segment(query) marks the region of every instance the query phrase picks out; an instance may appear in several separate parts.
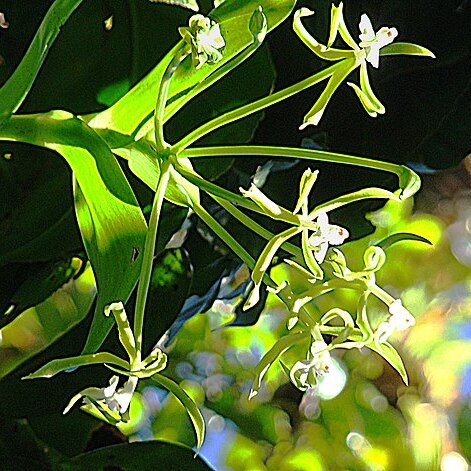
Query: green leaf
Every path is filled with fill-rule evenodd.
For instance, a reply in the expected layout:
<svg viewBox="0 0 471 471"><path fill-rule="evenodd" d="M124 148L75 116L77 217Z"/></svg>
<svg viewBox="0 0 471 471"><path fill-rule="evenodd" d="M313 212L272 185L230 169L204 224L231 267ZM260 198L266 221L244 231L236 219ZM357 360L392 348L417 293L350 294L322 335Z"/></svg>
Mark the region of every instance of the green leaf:
<svg viewBox="0 0 471 471"><path fill-rule="evenodd" d="M173 5L178 6L189 9L193 11L199 11L199 6L196 0L149 0L153 3L161 3Z"/></svg>
<svg viewBox="0 0 471 471"><path fill-rule="evenodd" d="M29 375L22 378L23 379L49 378L63 371L70 369L74 369L83 366L98 364L105 364L105 363L117 365L124 369L129 369L129 364L125 361L113 354L106 352L99 352L101 353L89 354L53 360Z"/></svg>
<svg viewBox="0 0 471 471"><path fill-rule="evenodd" d="M395 55L414 55L425 56L435 58L435 55L428 49L422 46L410 43L396 42L388 45L380 49L380 56Z"/></svg>
<svg viewBox="0 0 471 471"><path fill-rule="evenodd" d="M186 103L196 95L195 89L199 92L203 91L205 87L197 86L217 70L247 47L253 43L253 36L249 26L253 13L261 6L268 22L268 30L272 30L288 16L295 4L294 0L248 0L243 2L233 1L227 1L211 12L211 16L217 19L226 43L223 58L220 62L211 66L204 66L197 70L192 67L191 58L186 59L175 73L170 87L165 115L165 120L169 119ZM127 135L133 135L154 110L157 93L157 88L166 69L178 50L182 47L183 43L181 40L145 78L138 83L134 88L110 108L92 117L89 124L93 127L100 128L106 128Z"/></svg>
<svg viewBox="0 0 471 471"><path fill-rule="evenodd" d="M75 224L75 217L73 209L73 200L70 190L70 170L50 152L27 146L8 145L13 157L10 161L0 160L1 183L0 188L0 199L5 207L4 216L0 216L0 259L2 264L9 262L41 262L61 258L80 251L81 247L80 236Z"/></svg>
<svg viewBox="0 0 471 471"><path fill-rule="evenodd" d="M72 470L77 466L88 471L101 471L105 469L119 469L123 471L132 471L136 470L147 471L159 469L186 469L194 471L206 471L211 468L207 467L200 457L193 457L191 450L182 444L174 444L155 441L148 442L137 442L108 446L84 453L71 458Z"/></svg>
<svg viewBox="0 0 471 471"><path fill-rule="evenodd" d="M431 241L421 236L411 233L396 233L398 234L393 234L383 239L374 245L381 247L384 251L396 243L404 241L411 241L422 242L431 245L433 245Z"/></svg>
<svg viewBox="0 0 471 471"><path fill-rule="evenodd" d="M97 350L105 338L113 324L113 320L105 317L103 313L105 306L116 301L126 302L138 279L141 260L133 255L143 247L147 227L144 218L133 192L116 159L102 140L82 121L69 113L61 111L55 111L45 114L12 117L0 131L0 139L19 141L48 148L57 152L65 159L73 171L76 182L75 189L77 217L84 244L94 272L98 290L98 296L94 318L85 350L88 354Z"/></svg>
<svg viewBox="0 0 471 471"><path fill-rule="evenodd" d="M127 92L129 91L131 85L129 79L125 79L113 83L106 86L99 90L96 99L98 103L108 107L112 106L115 103Z"/></svg>
<svg viewBox="0 0 471 471"><path fill-rule="evenodd" d="M402 359L399 354L394 347L390 344L386 342L379 345L378 346L375 342L371 342L365 345L380 355L399 373L402 379L407 386L408 384L408 377Z"/></svg>
<svg viewBox="0 0 471 471"><path fill-rule="evenodd" d="M80 269L81 263L79 259L67 259L35 264L8 264L3 267L0 276L1 281L0 288L0 329L8 324L24 311L29 308L35 306L43 301L71 279Z"/></svg>
<svg viewBox="0 0 471 471"><path fill-rule="evenodd" d="M34 469L38 471L56 469L63 469L61 465L67 458L49 444L38 438L33 429L26 419L13 419L2 416L0 427L0 445L2 464L2 469L6 470L29 469Z"/></svg>
<svg viewBox="0 0 471 471"><path fill-rule="evenodd" d="M0 89L0 125L14 113L20 106L26 97L38 73L47 54L64 24L77 7L81 4L83 0L57 0L51 6L34 37L30 46L24 56L22 61L8 80Z"/></svg>
<svg viewBox="0 0 471 471"><path fill-rule="evenodd" d="M196 433L197 442L196 445L196 452L198 453L203 444L205 433L205 423L202 414L193 400L176 382L169 378L160 374L157 374L151 378L153 380L175 395L185 408L191 420Z"/></svg>

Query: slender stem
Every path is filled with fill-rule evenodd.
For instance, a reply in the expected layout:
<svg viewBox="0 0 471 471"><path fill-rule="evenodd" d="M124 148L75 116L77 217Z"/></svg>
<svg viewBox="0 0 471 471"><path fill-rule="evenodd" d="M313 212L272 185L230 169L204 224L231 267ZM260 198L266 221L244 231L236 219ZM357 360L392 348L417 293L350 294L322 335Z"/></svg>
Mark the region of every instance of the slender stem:
<svg viewBox="0 0 471 471"><path fill-rule="evenodd" d="M231 203L224 199L214 195L210 194L211 197L236 219L264 239L269 240L274 237L273 233L259 224L237 208ZM282 248L296 257L302 260L302 251L296 246L286 241L282 246Z"/></svg>
<svg viewBox="0 0 471 471"><path fill-rule="evenodd" d="M208 213L204 207L197 203L193 203L192 208L197 215L220 239L252 270L255 265L255 260L239 242L218 222Z"/></svg>
<svg viewBox="0 0 471 471"><path fill-rule="evenodd" d="M134 335L136 342L136 349L138 356L137 361L140 361L142 349L142 337L144 317L147 298L151 278L154 254L158 231L159 222L163 201L170 175L171 165L169 160L161 161L160 173L153 203L144 248L143 259L138 286L134 322Z"/></svg>
<svg viewBox="0 0 471 471"><path fill-rule="evenodd" d="M255 260L239 242L217 221L200 205L196 203L192 207L193 211L199 216L208 227L216 233L221 240L225 242L244 263L252 270L255 266ZM276 293L278 297L286 306L290 311L293 306L292 295L291 290L288 294L282 290ZM299 317L308 327L312 325L312 318L304 306L298 314ZM264 273L263 282L268 286L276 289L277 285L268 274Z"/></svg>
<svg viewBox="0 0 471 471"><path fill-rule="evenodd" d="M295 158L341 164L352 165L383 171L395 174L399 179L399 184L402 189L401 200L409 197L416 193L420 187L420 177L412 170L406 166L367 158L311 149L268 146L221 146L192 148L184 150L178 157L195 158L228 157L243 156L253 156L257 155L274 157Z"/></svg>
<svg viewBox="0 0 471 471"><path fill-rule="evenodd" d="M368 168L372 168L400 175L403 171L403 166L395 164L362 157L348 155L325 151L310 149L270 146L241 145L239 146L220 146L191 148L186 150L180 154L181 157L192 158L203 158L235 156L256 156L292 158L296 158L342 164L353 165Z"/></svg>
<svg viewBox="0 0 471 471"><path fill-rule="evenodd" d="M328 78L338 70L344 67L343 61L341 61L321 71L316 74L273 94L265 97L226 113L213 119L194 130L172 147L172 153L177 155L196 141L215 130L230 123L262 110L294 95Z"/></svg>
<svg viewBox="0 0 471 471"><path fill-rule="evenodd" d="M178 161L176 164L176 170L189 181L205 191L210 195L219 197L252 211L266 216L266 211L261 208L252 201L247 198L230 191L204 179L195 172L178 164ZM272 218L286 223L301 226L310 227L311 223L310 221L302 218L298 215L292 213L284 208L281 215L271 215Z"/></svg>
<svg viewBox="0 0 471 471"><path fill-rule="evenodd" d="M154 131L157 151L161 152L168 148L168 144L165 142L163 130L165 107L171 80L177 68L184 59L186 58L190 51L187 45L185 45L177 52L165 71L160 82L154 116Z"/></svg>

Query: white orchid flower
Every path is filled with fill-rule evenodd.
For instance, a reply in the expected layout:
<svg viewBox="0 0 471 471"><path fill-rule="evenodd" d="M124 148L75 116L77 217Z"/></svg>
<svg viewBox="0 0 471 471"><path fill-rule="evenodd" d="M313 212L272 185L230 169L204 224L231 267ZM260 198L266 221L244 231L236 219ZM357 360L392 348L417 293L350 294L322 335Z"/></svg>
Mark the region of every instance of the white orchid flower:
<svg viewBox="0 0 471 471"><path fill-rule="evenodd" d="M378 326L375 334L377 343L381 343L387 341L391 334L397 331L404 331L416 324L415 323L415 317L402 305L402 301L400 299L396 299L389 306L390 317Z"/></svg>
<svg viewBox="0 0 471 471"><path fill-rule="evenodd" d="M361 32L359 36L360 41L359 45L365 53L365 60L370 63L373 67L378 68L379 62L380 49L385 46L393 42L393 40L397 37L398 33L397 28L383 27L375 33L371 22L369 18L366 14L362 14L360 21L359 28Z"/></svg>
<svg viewBox="0 0 471 471"><path fill-rule="evenodd" d="M89 404L93 404L103 409L107 412L118 412L121 418L127 414L131 400L138 382L138 378L131 375L122 388L117 390L119 380L119 376L113 375L109 381L109 385L103 388L91 387L84 389L73 397L63 412L65 415L81 398L84 405Z"/></svg>
<svg viewBox="0 0 471 471"><path fill-rule="evenodd" d="M222 60L222 55L221 50L226 46L218 24L210 19L198 13L190 18L188 27L180 27L179 31L182 37L191 47L193 62L197 70L205 63L212 64Z"/></svg>
<svg viewBox="0 0 471 471"><path fill-rule="evenodd" d="M334 366L333 361L328 350L327 344L323 341L317 340L312 342L310 349L310 356L313 358L301 361L297 361L292 368L290 372L290 379L297 388L303 391L316 387L319 378L329 373Z"/></svg>
<svg viewBox="0 0 471 471"><path fill-rule="evenodd" d="M400 331L404 331L415 324L415 319L413 315L402 305L402 301L399 299L394 300L389 307L389 311L391 315L388 321L396 329Z"/></svg>
<svg viewBox="0 0 471 471"><path fill-rule="evenodd" d="M349 236L348 230L340 226L329 224L327 213L320 213L317 219L318 229L312 236L309 237L309 247L314 250L314 255L317 262L321 264L324 260L328 249L330 245L341 245Z"/></svg>

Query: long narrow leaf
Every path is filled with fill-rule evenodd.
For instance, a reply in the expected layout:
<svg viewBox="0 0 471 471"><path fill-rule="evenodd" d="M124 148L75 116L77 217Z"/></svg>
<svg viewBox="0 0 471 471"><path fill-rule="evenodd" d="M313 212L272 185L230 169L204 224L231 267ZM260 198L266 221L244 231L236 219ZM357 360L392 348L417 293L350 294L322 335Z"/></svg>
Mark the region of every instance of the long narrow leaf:
<svg viewBox="0 0 471 471"><path fill-rule="evenodd" d="M202 415L196 404L191 398L176 382L169 378L160 374L156 374L151 379L158 383L173 394L182 403L190 417L196 433L197 441L196 451L199 452L203 443L205 434L205 423Z"/></svg>
<svg viewBox="0 0 471 471"><path fill-rule="evenodd" d="M43 62L53 43L60 32L63 25L81 3L84 0L56 0L52 5L44 18L35 35L31 44L20 63L8 80L0 89L0 126L18 109L26 97L41 67Z"/></svg>
<svg viewBox="0 0 471 471"><path fill-rule="evenodd" d="M85 247L93 269L98 289L98 296L94 319L84 353L93 353L98 349L113 325L113 320L104 316L103 312L106 305L119 301L126 302L137 281L140 270L141 258L136 259L134 254L142 250L147 229L143 215L131 188L114 156L101 138L83 122L69 113L58 111L45 114L13 117L0 129L0 139L25 142L54 150L65 159L73 171L76 182L76 208L79 225Z"/></svg>
<svg viewBox="0 0 471 471"><path fill-rule="evenodd" d="M29 375L22 379L50 378L59 373L69 369L74 369L83 366L98 364L113 364L125 369L129 369L129 364L125 361L113 354L106 352L99 352L101 353L83 355L72 357L53 360L48 363Z"/></svg>

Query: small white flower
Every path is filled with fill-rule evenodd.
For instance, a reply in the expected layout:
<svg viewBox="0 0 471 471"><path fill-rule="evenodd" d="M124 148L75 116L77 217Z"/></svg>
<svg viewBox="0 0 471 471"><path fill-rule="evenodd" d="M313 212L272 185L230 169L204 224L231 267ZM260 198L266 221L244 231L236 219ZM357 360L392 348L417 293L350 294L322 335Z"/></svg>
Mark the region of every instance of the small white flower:
<svg viewBox="0 0 471 471"><path fill-rule="evenodd" d="M389 306L390 317L379 325L375 334L377 344L387 341L392 334L397 331L404 331L415 324L415 319L409 311L402 305L402 301L400 299L396 299Z"/></svg>
<svg viewBox="0 0 471 471"><path fill-rule="evenodd" d="M340 226L329 224L327 213L322 213L317 217L318 229L309 239L310 248L314 249L314 255L317 262L321 263L324 261L329 245L341 245L349 236L348 230Z"/></svg>
<svg viewBox="0 0 471 471"><path fill-rule="evenodd" d="M96 404L107 409L112 412L118 412L121 416L128 411L130 403L138 382L138 378L135 376L130 376L122 388L117 391L119 377L115 375L110 378L109 385L103 388L90 387L83 390L72 398L62 414L66 414L81 398L83 400L83 404Z"/></svg>
<svg viewBox="0 0 471 471"><path fill-rule="evenodd" d="M399 299L394 300L389 307L389 311L391 315L388 321L394 328L400 331L404 331L415 324L415 319L413 315L402 305L402 301Z"/></svg>
<svg viewBox="0 0 471 471"><path fill-rule="evenodd" d="M361 33L359 36L360 41L359 46L364 50L366 61L370 63L373 67L378 68L379 64L379 52L381 48L391 43L397 37L398 33L397 28L382 27L379 31L375 33L370 20L366 14L362 14L359 27Z"/></svg>
<svg viewBox="0 0 471 471"><path fill-rule="evenodd" d="M194 66L198 69L205 63L212 64L222 60L222 54L220 51L225 47L225 42L220 30L219 24L200 14L192 16L189 21L189 26L179 28L179 31L184 40L191 46Z"/></svg>
<svg viewBox="0 0 471 471"><path fill-rule="evenodd" d="M297 361L292 368L290 372L290 379L296 387L302 391L313 388L317 385L318 378L319 378L329 373L334 366L332 359L328 350L327 344L323 341L313 341L310 348L310 355L312 359Z"/></svg>

